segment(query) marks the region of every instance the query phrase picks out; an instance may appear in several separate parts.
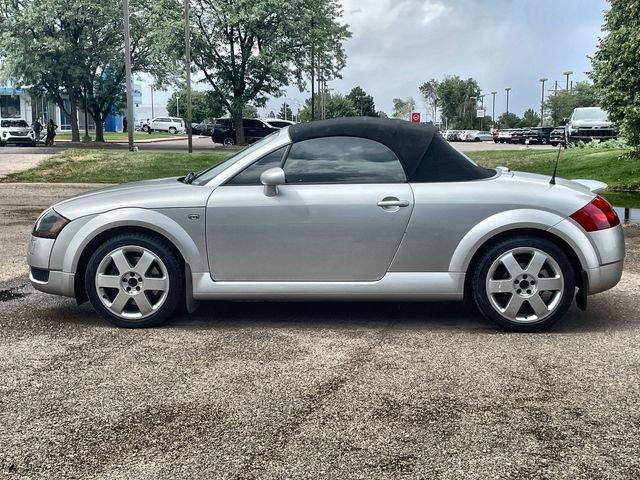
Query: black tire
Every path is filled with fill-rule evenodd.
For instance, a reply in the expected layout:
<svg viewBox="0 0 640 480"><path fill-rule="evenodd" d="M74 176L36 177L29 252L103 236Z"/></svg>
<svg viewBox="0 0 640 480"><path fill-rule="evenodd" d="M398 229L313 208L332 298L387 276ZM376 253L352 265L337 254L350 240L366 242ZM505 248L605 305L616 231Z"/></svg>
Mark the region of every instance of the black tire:
<svg viewBox="0 0 640 480"><path fill-rule="evenodd" d="M223 145L226 147L235 145L235 140L231 137L225 137L223 141Z"/></svg>
<svg viewBox="0 0 640 480"><path fill-rule="evenodd" d="M521 235L504 239L492 245L482 253L475 265L472 275L471 285L474 302L484 317L494 322L506 330L520 332L534 332L548 328L562 317L572 304L575 295L576 279L576 273L564 251L549 239ZM560 268L564 282L562 296L554 311L549 315L538 321L523 323L506 318L495 309L489 299L486 286L486 279L492 264L506 252L519 247L526 247L538 249L554 259Z"/></svg>
<svg viewBox="0 0 640 480"><path fill-rule="evenodd" d="M548 142L547 138L545 137L544 136L541 140L541 144L544 145L546 145Z"/></svg>
<svg viewBox="0 0 640 480"><path fill-rule="evenodd" d="M169 131L169 133L174 135L177 134L177 129L174 127L170 127L168 131Z"/></svg>
<svg viewBox="0 0 640 480"><path fill-rule="evenodd" d="M181 261L177 256L172 247L164 240L152 234L132 233L118 235L106 241L97 248L91 257L86 268L84 281L88 298L96 311L101 314L104 318L115 326L127 328L144 328L160 326L168 322L179 306L184 303L184 269ZM111 252L119 247L138 246L149 250L160 258L166 268L169 281L169 287L165 301L157 310L149 316L142 319L126 319L114 314L103 304L98 295L94 280L101 261Z"/></svg>
<svg viewBox="0 0 640 480"><path fill-rule="evenodd" d="M148 132L149 130L149 126L147 125L143 125L142 127L142 131L144 132Z"/></svg>

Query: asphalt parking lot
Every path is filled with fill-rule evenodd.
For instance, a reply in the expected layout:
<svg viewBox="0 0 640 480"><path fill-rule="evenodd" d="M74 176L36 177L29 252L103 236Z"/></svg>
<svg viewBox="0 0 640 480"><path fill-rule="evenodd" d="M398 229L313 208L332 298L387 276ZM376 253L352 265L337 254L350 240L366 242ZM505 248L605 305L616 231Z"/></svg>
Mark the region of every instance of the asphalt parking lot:
<svg viewBox="0 0 640 480"><path fill-rule="evenodd" d="M25 260L26 239L38 212L58 199L81 191L89 186L0 184L0 478L168 479L173 478L260 479L301 478L415 479L422 478L463 479L637 479L640 472L640 227L626 227L628 257L622 281L614 290L591 298L588 313L572 308L566 318L551 331L537 334L512 334L499 331L463 305L443 303L208 303L191 316L178 318L168 327L150 330L122 330L108 326L88 306L35 292L28 284Z"/></svg>

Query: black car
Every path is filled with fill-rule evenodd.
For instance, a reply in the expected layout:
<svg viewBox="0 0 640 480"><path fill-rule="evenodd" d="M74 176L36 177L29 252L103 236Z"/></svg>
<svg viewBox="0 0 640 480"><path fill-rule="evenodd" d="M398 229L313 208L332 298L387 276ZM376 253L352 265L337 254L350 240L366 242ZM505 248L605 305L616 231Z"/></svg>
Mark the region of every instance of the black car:
<svg viewBox="0 0 640 480"><path fill-rule="evenodd" d="M529 140L529 143L534 143L544 145L550 143L550 138L551 132L555 129L552 127L533 127L526 130L524 134L524 141Z"/></svg>
<svg viewBox="0 0 640 480"><path fill-rule="evenodd" d="M220 143L226 146L231 146L237 143L235 130L232 119L228 118L222 118L216 120L213 127L212 139L214 143ZM279 130L279 128L272 127L263 121L258 119L248 118L244 118L243 123L245 142L251 143Z"/></svg>
<svg viewBox="0 0 640 480"><path fill-rule="evenodd" d="M519 143L525 143L525 129L522 128L512 129L510 143L516 144Z"/></svg>
<svg viewBox="0 0 640 480"><path fill-rule="evenodd" d="M196 123L192 124L192 131L193 135L211 136L213 132L213 128L214 124L212 123L205 122L201 123Z"/></svg>
<svg viewBox="0 0 640 480"><path fill-rule="evenodd" d="M551 131L549 139L549 143L554 146L565 143L565 127L556 127Z"/></svg>

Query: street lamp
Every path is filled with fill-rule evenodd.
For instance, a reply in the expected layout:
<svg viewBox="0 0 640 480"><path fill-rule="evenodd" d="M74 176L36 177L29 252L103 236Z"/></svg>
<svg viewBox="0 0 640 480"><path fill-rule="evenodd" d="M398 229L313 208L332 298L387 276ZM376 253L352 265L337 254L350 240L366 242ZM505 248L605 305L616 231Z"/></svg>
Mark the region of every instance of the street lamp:
<svg viewBox="0 0 640 480"><path fill-rule="evenodd" d="M134 151L134 139L133 130L134 126L133 109L132 80L131 53L129 8L129 0L123 0L124 37L125 55L125 66L126 88L126 97L128 124L128 146L130 151Z"/></svg>
<svg viewBox="0 0 640 480"><path fill-rule="evenodd" d="M538 80L541 82L541 114L540 116L541 120L540 125L542 127L544 123L544 92L545 92L544 88L545 82L549 79L547 78L542 78Z"/></svg>
<svg viewBox="0 0 640 480"><path fill-rule="evenodd" d="M193 153L192 123L192 113L191 90L191 57L190 34L190 23L189 18L190 0L184 0L185 41L185 58L186 80L186 100L187 104L186 119L186 127L188 139L188 153Z"/></svg>
<svg viewBox="0 0 640 480"><path fill-rule="evenodd" d="M564 74L562 75L566 76L566 90L569 90L569 78L573 73L573 71L566 71L562 73Z"/></svg>
<svg viewBox="0 0 640 480"><path fill-rule="evenodd" d="M510 113L509 112L509 98L510 92L512 89L511 87L507 87L506 89L505 87L506 95L506 114Z"/></svg>
<svg viewBox="0 0 640 480"><path fill-rule="evenodd" d="M497 91L493 91L491 92L492 98L492 121L495 125L495 106Z"/></svg>

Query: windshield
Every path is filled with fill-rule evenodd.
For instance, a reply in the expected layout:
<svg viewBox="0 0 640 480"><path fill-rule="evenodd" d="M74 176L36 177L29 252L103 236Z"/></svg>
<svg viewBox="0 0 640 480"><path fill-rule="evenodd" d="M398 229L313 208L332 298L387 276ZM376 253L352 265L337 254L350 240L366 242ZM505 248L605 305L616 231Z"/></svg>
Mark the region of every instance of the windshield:
<svg viewBox="0 0 640 480"><path fill-rule="evenodd" d="M274 132L260 140L245 148L233 155L227 158L220 163L213 166L199 174L192 183L195 185L204 185L223 171L265 145L273 141L277 136L279 132Z"/></svg>
<svg viewBox="0 0 640 480"><path fill-rule="evenodd" d="M29 126L26 121L22 120L3 120L2 119L1 124L2 127L11 128L11 127L28 128Z"/></svg>
<svg viewBox="0 0 640 480"><path fill-rule="evenodd" d="M590 121L608 121L608 115L605 111L600 108L595 107L593 108L581 108L575 110L573 116L573 120Z"/></svg>

